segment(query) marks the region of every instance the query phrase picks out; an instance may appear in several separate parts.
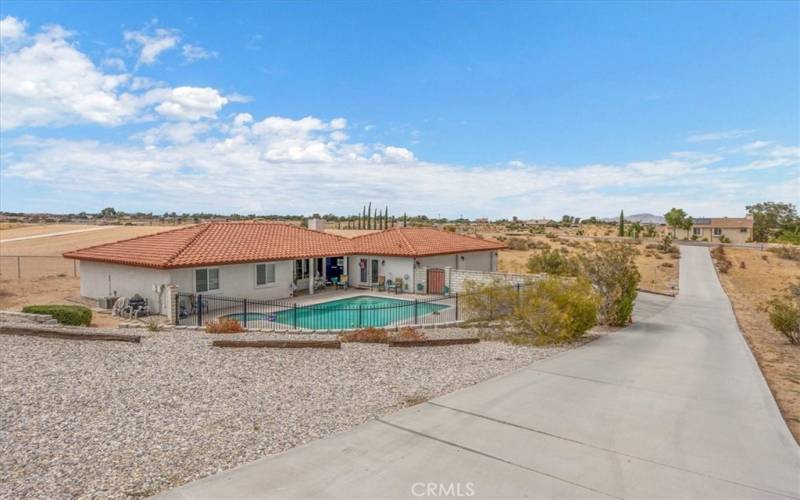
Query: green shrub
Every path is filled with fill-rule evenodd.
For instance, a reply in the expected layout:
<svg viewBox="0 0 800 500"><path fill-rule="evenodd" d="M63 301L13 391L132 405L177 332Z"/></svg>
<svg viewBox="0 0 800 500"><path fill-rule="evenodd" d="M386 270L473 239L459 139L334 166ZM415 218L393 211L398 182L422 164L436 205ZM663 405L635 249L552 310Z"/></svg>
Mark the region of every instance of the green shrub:
<svg viewBox="0 0 800 500"><path fill-rule="evenodd" d="M730 238L724 235L721 235L719 239L720 243L731 243L731 242Z"/></svg>
<svg viewBox="0 0 800 500"><path fill-rule="evenodd" d="M465 291L461 296L460 300L465 312L465 317L472 321L508 320L511 316L518 298L516 288L496 280L492 282L481 284L471 281L465 282Z"/></svg>
<svg viewBox="0 0 800 500"><path fill-rule="evenodd" d="M767 310L769 314L769 318L773 328L785 336L791 344L800 344L800 280L798 283L790 286L785 296L781 298L774 298L767 303Z"/></svg>
<svg viewBox="0 0 800 500"><path fill-rule="evenodd" d="M30 305L23 308L23 313L38 314L44 314L49 315L56 319L60 324L78 326L91 324L92 314L91 310L86 307L77 305Z"/></svg>
<svg viewBox="0 0 800 500"><path fill-rule="evenodd" d="M580 264L577 258L566 255L562 251L546 250L530 257L527 264L527 268L530 273L545 273L557 276L577 276L580 272Z"/></svg>
<svg viewBox="0 0 800 500"><path fill-rule="evenodd" d="M506 339L513 343L527 343L536 345L573 342L582 336L596 324L599 299L589 282L584 279L565 280L554 277L550 277L525 288L521 294L512 315L512 333Z"/></svg>
<svg viewBox="0 0 800 500"><path fill-rule="evenodd" d="M600 321L605 324L619 326L627 324L630 319L637 294L637 288L641 277L634 260L636 252L634 248L628 245L617 243L598 244L595 251L581 256L581 261L584 272L601 298L598 310Z"/></svg>

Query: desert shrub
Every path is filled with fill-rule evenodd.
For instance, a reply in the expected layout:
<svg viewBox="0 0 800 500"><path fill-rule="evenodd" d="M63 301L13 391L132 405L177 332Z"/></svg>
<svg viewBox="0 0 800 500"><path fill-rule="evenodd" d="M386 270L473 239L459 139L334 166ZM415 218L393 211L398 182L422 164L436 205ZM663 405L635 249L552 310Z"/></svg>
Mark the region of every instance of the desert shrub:
<svg viewBox="0 0 800 500"><path fill-rule="evenodd" d="M667 268L673 268L674 266L674 264L670 262L665 262L659 265L662 267Z"/></svg>
<svg viewBox="0 0 800 500"><path fill-rule="evenodd" d="M426 339L426 335L421 331L415 328L411 327L403 327L391 336L392 340L407 341L418 341Z"/></svg>
<svg viewBox="0 0 800 500"><path fill-rule="evenodd" d="M719 246L711 250L711 255L716 267L720 273L727 273L731 268L733 264L731 260L728 257L723 247Z"/></svg>
<svg viewBox="0 0 800 500"><path fill-rule="evenodd" d="M548 250L552 248L551 244L545 241L533 240L528 243L528 248L532 250Z"/></svg>
<svg viewBox="0 0 800 500"><path fill-rule="evenodd" d="M558 276L577 276L580 271L580 264L577 258L566 255L559 251L546 250L530 257L527 264L527 268L530 273L545 273Z"/></svg>
<svg viewBox="0 0 800 500"><path fill-rule="evenodd" d="M467 318L471 321L483 321L508 319L511 315L518 298L516 289L496 280L492 282L481 284L471 281L465 282L465 291L460 297Z"/></svg>
<svg viewBox="0 0 800 500"><path fill-rule="evenodd" d="M797 283L789 286L786 293L783 297L771 299L767 304L770 322L775 330L784 335L791 344L800 344L800 280Z"/></svg>
<svg viewBox="0 0 800 500"><path fill-rule="evenodd" d="M388 334L385 330L373 327L361 329L342 333L339 337L341 342L381 343L386 343L389 338Z"/></svg>
<svg viewBox="0 0 800 500"><path fill-rule="evenodd" d="M634 249L627 245L616 243L609 243L598 246L595 251L581 256L582 268L601 298L598 310L599 320L605 324L621 326L627 324L631 316L639 282L641 277L634 260Z"/></svg>
<svg viewBox="0 0 800 500"><path fill-rule="evenodd" d="M796 261L800 261L800 247L785 245L787 246L783 246L773 247L768 249L769 252L774 254L781 258Z"/></svg>
<svg viewBox="0 0 800 500"><path fill-rule="evenodd" d="M239 322L231 318L222 317L215 320L211 321L206 324L206 332L211 333L238 333L246 331Z"/></svg>
<svg viewBox="0 0 800 500"><path fill-rule="evenodd" d="M746 265L745 261L741 261L739 265L740 269L746 269Z"/></svg>
<svg viewBox="0 0 800 500"><path fill-rule="evenodd" d="M515 237L511 237L507 242L507 246L512 250L528 250L528 242L524 239Z"/></svg>
<svg viewBox="0 0 800 500"><path fill-rule="evenodd" d="M724 235L721 235L719 239L720 243L731 243L731 242L730 238Z"/></svg>
<svg viewBox="0 0 800 500"><path fill-rule="evenodd" d="M77 326L87 326L91 323L92 317L92 313L90 309L86 307L77 305L32 305L23 307L22 312L33 314L45 314L51 316L61 324Z"/></svg>
<svg viewBox="0 0 800 500"><path fill-rule="evenodd" d="M151 332L158 332L162 330L162 327L157 320L153 319L149 319L147 323L147 330Z"/></svg>
<svg viewBox="0 0 800 500"><path fill-rule="evenodd" d="M557 234L549 232L545 232L545 237L551 240L556 241L560 240L560 238Z"/></svg>
<svg viewBox="0 0 800 500"><path fill-rule="evenodd" d="M596 324L599 299L588 280L584 279L574 279L566 280L555 277L549 277L523 289L512 316L512 333L506 337L511 343L545 344L574 342Z"/></svg>

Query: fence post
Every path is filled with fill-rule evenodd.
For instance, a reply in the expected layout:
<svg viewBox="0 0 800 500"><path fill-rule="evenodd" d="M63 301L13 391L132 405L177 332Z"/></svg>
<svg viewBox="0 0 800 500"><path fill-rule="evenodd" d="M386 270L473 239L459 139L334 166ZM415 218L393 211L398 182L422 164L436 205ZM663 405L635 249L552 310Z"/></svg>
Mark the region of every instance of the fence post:
<svg viewBox="0 0 800 500"><path fill-rule="evenodd" d="M414 323L415 325L418 324L418 299L415 299L414 302Z"/></svg>
<svg viewBox="0 0 800 500"><path fill-rule="evenodd" d="M293 328L296 329L297 329L297 305L295 302L293 305Z"/></svg>
<svg viewBox="0 0 800 500"><path fill-rule="evenodd" d="M201 294L198 294L197 299L197 305L198 309L197 314L197 326L202 326L202 313L203 309L202 296Z"/></svg>
<svg viewBox="0 0 800 500"><path fill-rule="evenodd" d="M21 258L20 256L17 256L17 262L18 276L18 280L21 280L21 266L20 262Z"/></svg>
<svg viewBox="0 0 800 500"><path fill-rule="evenodd" d="M243 318L243 324L244 328L247 328L247 301L245 297L243 300L242 298Z"/></svg>
<svg viewBox="0 0 800 500"><path fill-rule="evenodd" d="M175 325L179 325L180 323L180 295L176 293L175 298L175 314L173 320L173 321Z"/></svg>
<svg viewBox="0 0 800 500"><path fill-rule="evenodd" d="M459 317L458 297L458 292L456 292L455 295L455 320L458 321Z"/></svg>
<svg viewBox="0 0 800 500"><path fill-rule="evenodd" d="M73 277L77 277L77 260L73 259Z"/></svg>
<svg viewBox="0 0 800 500"><path fill-rule="evenodd" d="M361 328L362 324L362 311L363 305L361 304L359 304L358 309L358 328Z"/></svg>

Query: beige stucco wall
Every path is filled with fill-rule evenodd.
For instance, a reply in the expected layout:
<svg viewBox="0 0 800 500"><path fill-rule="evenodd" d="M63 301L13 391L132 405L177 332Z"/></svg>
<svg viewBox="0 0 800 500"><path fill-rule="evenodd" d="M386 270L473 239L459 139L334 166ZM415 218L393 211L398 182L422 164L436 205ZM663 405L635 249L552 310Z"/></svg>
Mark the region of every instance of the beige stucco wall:
<svg viewBox="0 0 800 500"><path fill-rule="evenodd" d="M250 263L219 266L212 266L219 269L220 290L211 292L205 292L204 295L223 295L233 297L263 300L272 300L284 298L289 296L289 285L293 278L293 272L294 260L269 262L275 264L275 283L256 287L255 269L256 263ZM195 293L195 268L169 270L172 282L178 286L179 293Z"/></svg>
<svg viewBox="0 0 800 500"><path fill-rule="evenodd" d="M410 282L413 275L413 262L412 258L402 257L375 256L369 255L355 255L348 258L349 282L355 286L369 286L371 275L371 262L373 259L378 261L379 269L378 276L385 276L386 280L393 280L397 278L402 278L405 282ZM367 281L361 281L359 263L359 259L367 259Z"/></svg>
<svg viewBox="0 0 800 500"><path fill-rule="evenodd" d="M703 226L704 227L696 226L689 230L677 229L673 233L677 239L691 240L695 229L699 229L700 233L695 239L699 241L719 242L721 235L714 235L711 227ZM748 228L743 231L739 228L722 228L722 235L726 236L733 243L744 243L752 239L752 229Z"/></svg>

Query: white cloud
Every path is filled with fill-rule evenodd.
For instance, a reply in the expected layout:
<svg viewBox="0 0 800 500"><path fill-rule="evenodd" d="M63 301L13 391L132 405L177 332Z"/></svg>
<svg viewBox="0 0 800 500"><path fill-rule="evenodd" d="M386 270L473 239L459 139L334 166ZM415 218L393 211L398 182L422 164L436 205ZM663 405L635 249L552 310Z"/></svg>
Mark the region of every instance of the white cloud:
<svg viewBox="0 0 800 500"><path fill-rule="evenodd" d="M101 61L101 66L120 72L124 72L127 71L126 65L124 61L120 58L106 58Z"/></svg>
<svg viewBox="0 0 800 500"><path fill-rule="evenodd" d="M217 90L209 87L178 87L170 90L163 101L154 109L161 115L171 119L182 120L197 120L203 118L214 118L219 110L228 102L227 98L221 96Z"/></svg>
<svg viewBox="0 0 800 500"><path fill-rule="evenodd" d="M18 40L24 37L27 24L23 21L21 21L14 17L10 16L7 16L0 21L0 40L6 41L13 40Z"/></svg>
<svg viewBox="0 0 800 500"><path fill-rule="evenodd" d="M314 200L313 210L347 214L351 200L361 199L367 191L375 201L415 213L471 214L475 211L492 216L556 215L566 212L582 216L615 214L621 208L660 213L672 206L681 206L696 215L734 215L743 213L744 205L763 193L784 189L768 183L756 185L745 176L748 169L796 169L796 147L776 147L775 152L787 155L774 158L765 151L756 163L739 164L735 159L696 152L679 152L663 158L618 164L593 164L567 168L523 164L477 167L432 163L418 160L411 151L402 147L331 141L329 135L336 132L331 123L311 116L295 120L273 116L257 122L249 113L239 113L223 131L206 121L169 123L151 129L138 137L143 143L116 144L85 141L33 139L16 141L14 157L7 160L3 175L25 179L32 183L57 186L59 190L113 195L148 200L153 209L175 209L173 199L185 200L180 209L226 212L309 212L308 199ZM137 183L127 182L131 168L137 171Z"/></svg>
<svg viewBox="0 0 800 500"><path fill-rule="evenodd" d="M330 128L334 130L338 130L345 129L347 126L347 120L344 118L334 118L330 123Z"/></svg>
<svg viewBox="0 0 800 500"><path fill-rule="evenodd" d="M31 43L1 54L2 77L0 81L0 99L2 106L0 117L0 126L4 129L35 125L63 124L87 121L107 125L115 125L136 114L137 104L134 96L118 92L119 88L130 79L126 74L108 75L99 70L88 57L74 47L68 40L71 34L59 26L49 26L34 36Z"/></svg>
<svg viewBox="0 0 800 500"><path fill-rule="evenodd" d="M735 129L731 130L712 132L704 132L691 135L686 139L690 142L702 142L726 140L739 138L753 133L756 130L748 129Z"/></svg>
<svg viewBox="0 0 800 500"><path fill-rule="evenodd" d="M218 56L217 52L209 51L201 47L195 45L189 44L184 44L182 47L182 54L185 60L189 62L193 62L198 60L215 58Z"/></svg>
<svg viewBox="0 0 800 500"><path fill-rule="evenodd" d="M159 55L165 51L174 48L178 43L180 38L175 30L161 28L155 29L151 34L147 28L145 30L137 31L128 31L124 32L124 40L131 42L137 46L140 50L138 61L139 64L148 65L155 63Z"/></svg>

